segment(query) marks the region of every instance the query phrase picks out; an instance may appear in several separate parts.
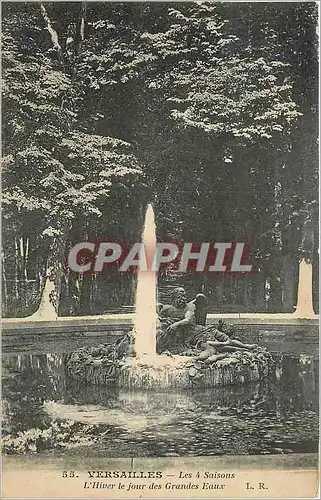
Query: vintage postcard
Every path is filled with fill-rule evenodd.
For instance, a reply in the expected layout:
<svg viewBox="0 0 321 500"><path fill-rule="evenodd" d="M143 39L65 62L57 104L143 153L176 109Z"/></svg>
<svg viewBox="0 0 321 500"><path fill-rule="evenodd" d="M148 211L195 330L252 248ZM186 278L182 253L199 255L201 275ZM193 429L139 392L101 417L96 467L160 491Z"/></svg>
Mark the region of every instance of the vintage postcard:
<svg viewBox="0 0 321 500"><path fill-rule="evenodd" d="M318 86L318 4L314 2L222 2L2 1L2 492L3 498L316 498L319 494L319 381Z"/></svg>

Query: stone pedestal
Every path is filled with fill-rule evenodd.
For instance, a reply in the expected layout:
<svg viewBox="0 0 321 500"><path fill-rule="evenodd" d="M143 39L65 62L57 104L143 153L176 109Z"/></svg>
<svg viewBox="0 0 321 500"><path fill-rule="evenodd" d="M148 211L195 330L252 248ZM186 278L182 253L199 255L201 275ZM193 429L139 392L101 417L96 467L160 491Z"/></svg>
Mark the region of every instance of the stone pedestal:
<svg viewBox="0 0 321 500"><path fill-rule="evenodd" d="M86 362L83 370L79 370L79 361L74 370L72 359L68 362L68 370L71 376L89 384L100 385L107 385L112 382L119 387L130 389L150 389L154 390L165 389L186 389L195 387L204 388L209 388L218 386L244 384L262 380L274 371L274 363L272 357L266 349L258 348L254 352L242 351L230 354L228 358L218 361L210 365L195 363L191 357L174 355L143 356L139 358L128 357L118 363L114 379L110 379L109 370L105 365L103 359Z"/></svg>
<svg viewBox="0 0 321 500"><path fill-rule="evenodd" d="M247 356L242 359L233 355L208 366L202 364L202 368L197 364L193 365L193 361L190 357L180 356L158 356L152 359L145 357L140 359L132 358L127 358L121 366L118 381L119 387L146 389L183 389L195 387L211 388L216 386L242 384L260 380L268 376L269 372L269 364L268 359L258 359L256 354L247 352Z"/></svg>

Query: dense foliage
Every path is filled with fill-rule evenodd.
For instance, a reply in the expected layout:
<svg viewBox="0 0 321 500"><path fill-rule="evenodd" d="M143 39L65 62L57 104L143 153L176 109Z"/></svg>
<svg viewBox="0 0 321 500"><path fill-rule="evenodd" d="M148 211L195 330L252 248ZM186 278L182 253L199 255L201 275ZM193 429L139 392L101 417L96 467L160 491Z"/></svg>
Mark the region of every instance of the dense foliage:
<svg viewBox="0 0 321 500"><path fill-rule="evenodd" d="M195 277L191 290L203 289L221 308L293 311L299 258L312 260L317 274L317 172L317 58L316 37L317 7L312 3L151 3L77 2L3 3L3 48L4 282L5 314L25 314L36 309L45 274L60 267L65 249L78 239L113 238L136 239L142 224L142 214L147 200L153 201L157 217L158 237L194 241L219 240L250 240L255 273L250 279ZM62 269L63 314L100 311L133 303L132 283L128 278L75 276Z"/></svg>

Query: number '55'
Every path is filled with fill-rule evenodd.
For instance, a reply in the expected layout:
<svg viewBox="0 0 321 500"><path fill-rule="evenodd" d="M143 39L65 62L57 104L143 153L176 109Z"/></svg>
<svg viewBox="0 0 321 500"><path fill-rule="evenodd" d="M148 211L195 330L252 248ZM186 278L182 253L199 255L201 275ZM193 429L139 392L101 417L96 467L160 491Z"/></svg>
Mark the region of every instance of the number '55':
<svg viewBox="0 0 321 500"><path fill-rule="evenodd" d="M73 478L71 477L75 477L75 472L73 471L63 471L62 473L62 477L66 478L68 477Z"/></svg>

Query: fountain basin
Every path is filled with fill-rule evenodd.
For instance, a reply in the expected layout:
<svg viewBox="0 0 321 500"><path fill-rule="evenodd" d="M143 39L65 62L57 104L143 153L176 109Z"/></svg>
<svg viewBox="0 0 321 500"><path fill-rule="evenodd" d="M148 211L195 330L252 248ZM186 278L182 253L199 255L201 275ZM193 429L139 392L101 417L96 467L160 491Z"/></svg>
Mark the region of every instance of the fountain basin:
<svg viewBox="0 0 321 500"><path fill-rule="evenodd" d="M164 355L135 357L127 357L119 362L116 369L111 374L110 366L106 366L104 358L81 361L73 356L68 360L67 367L68 372L71 377L87 384L100 385L108 385L113 383L120 387L134 389L186 389L195 387L210 388L218 386L244 384L262 380L274 372L274 362L269 352L263 348L258 348L252 352L239 351L229 355L229 357L218 361L211 365L195 363L192 357L175 355L171 356Z"/></svg>

